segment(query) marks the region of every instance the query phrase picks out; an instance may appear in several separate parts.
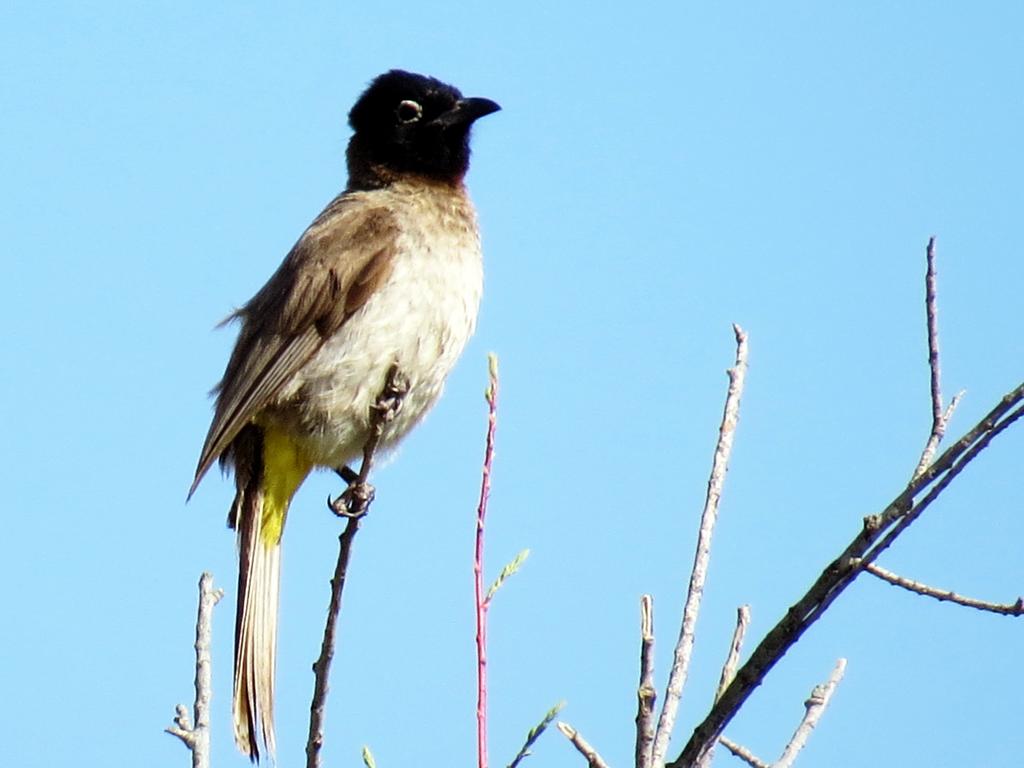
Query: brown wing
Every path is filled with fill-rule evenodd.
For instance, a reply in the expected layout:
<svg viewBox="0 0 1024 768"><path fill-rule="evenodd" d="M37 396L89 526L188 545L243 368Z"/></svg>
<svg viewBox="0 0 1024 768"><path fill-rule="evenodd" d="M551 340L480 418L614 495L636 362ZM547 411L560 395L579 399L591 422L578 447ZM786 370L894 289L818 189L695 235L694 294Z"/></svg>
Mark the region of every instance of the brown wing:
<svg viewBox="0 0 1024 768"><path fill-rule="evenodd" d="M264 287L244 306L228 319L240 319L243 325L223 378L217 387L216 411L200 456L190 497L213 462L225 451L243 427L270 403L280 389L373 293L376 287L389 276L398 229L390 213L384 208L370 206L364 198L343 194L333 201L308 228Z"/></svg>

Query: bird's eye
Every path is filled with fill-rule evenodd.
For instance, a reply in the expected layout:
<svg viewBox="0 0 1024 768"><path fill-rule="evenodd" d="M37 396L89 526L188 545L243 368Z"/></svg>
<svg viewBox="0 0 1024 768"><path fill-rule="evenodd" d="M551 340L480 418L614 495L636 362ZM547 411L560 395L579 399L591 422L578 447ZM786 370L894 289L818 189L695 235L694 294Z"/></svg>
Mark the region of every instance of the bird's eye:
<svg viewBox="0 0 1024 768"><path fill-rule="evenodd" d="M415 122L421 118L423 110L422 106L417 102L413 100L404 100L399 103L397 110L397 116L400 123L407 124Z"/></svg>

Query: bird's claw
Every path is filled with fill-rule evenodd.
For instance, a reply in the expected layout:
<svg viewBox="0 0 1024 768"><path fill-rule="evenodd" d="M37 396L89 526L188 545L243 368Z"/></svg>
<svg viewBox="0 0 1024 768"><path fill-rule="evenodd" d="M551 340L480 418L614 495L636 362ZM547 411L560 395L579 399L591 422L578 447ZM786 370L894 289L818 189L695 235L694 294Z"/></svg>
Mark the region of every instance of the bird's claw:
<svg viewBox="0 0 1024 768"><path fill-rule="evenodd" d="M381 423L391 422L400 411L403 400L409 389L409 379L399 371L395 370L389 375L384 389L376 401L371 407L379 416Z"/></svg>
<svg viewBox="0 0 1024 768"><path fill-rule="evenodd" d="M334 499L328 497L328 506L335 515L346 518L357 519L364 517L375 496L375 487L369 483L356 481L349 484L347 489Z"/></svg>

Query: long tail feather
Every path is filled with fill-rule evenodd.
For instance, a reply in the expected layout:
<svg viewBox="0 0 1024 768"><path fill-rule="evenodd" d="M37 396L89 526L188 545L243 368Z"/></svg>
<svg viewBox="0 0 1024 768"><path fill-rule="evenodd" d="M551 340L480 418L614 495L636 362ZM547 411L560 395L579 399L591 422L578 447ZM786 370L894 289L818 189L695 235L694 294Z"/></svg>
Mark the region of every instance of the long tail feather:
<svg viewBox="0 0 1024 768"><path fill-rule="evenodd" d="M313 466L283 432L248 425L233 441L228 459L235 469L236 496L229 515L228 524L237 529L239 556L238 598L236 617L233 713L236 743L242 752L258 763L260 740L273 760L275 749L274 722L274 693L281 552L280 542L291 498Z"/></svg>
<svg viewBox="0 0 1024 768"><path fill-rule="evenodd" d="M238 525L239 560L238 603L236 618L233 711L235 736L239 749L257 762L260 754L256 734L257 730L272 759L275 751L274 723L273 712L281 548L279 542L271 543L262 535L264 495L258 488L251 486L238 492L235 512Z"/></svg>

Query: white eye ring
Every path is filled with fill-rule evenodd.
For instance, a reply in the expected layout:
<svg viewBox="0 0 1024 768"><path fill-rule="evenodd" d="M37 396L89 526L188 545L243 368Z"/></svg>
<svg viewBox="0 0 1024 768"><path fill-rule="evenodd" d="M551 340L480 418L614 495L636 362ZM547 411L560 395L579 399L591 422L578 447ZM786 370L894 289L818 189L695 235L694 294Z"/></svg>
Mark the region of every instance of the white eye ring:
<svg viewBox="0 0 1024 768"><path fill-rule="evenodd" d="M405 124L416 122L422 115L423 110L421 105L417 102L413 100L404 100L399 103L396 111L399 122Z"/></svg>

